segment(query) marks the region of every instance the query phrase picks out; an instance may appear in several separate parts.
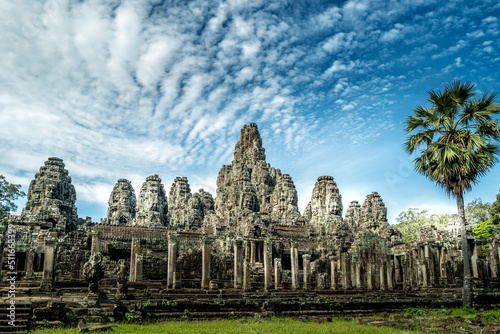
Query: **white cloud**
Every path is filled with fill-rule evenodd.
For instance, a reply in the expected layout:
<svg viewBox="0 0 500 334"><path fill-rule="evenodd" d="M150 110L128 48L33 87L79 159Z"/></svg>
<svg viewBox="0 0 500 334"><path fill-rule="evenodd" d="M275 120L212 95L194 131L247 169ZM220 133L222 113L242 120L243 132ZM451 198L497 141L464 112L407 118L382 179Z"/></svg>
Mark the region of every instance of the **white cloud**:
<svg viewBox="0 0 500 334"><path fill-rule="evenodd" d="M353 32L347 33L340 32L329 38L325 41L322 47L325 51L330 52L337 52L345 48L349 48L353 46L353 41L356 34Z"/></svg>
<svg viewBox="0 0 500 334"><path fill-rule="evenodd" d="M176 40L167 38L159 38L159 40L152 42L145 53L140 56L138 63L137 74L137 78L140 83L146 86L151 86L156 85L163 76L163 72L165 71L165 66L171 58L178 47L178 43Z"/></svg>
<svg viewBox="0 0 500 334"><path fill-rule="evenodd" d="M399 23L396 23L393 28L383 34L382 33L381 40L384 42L392 42L397 40L401 38L403 38L404 34L403 31L405 28L405 26Z"/></svg>
<svg viewBox="0 0 500 334"><path fill-rule="evenodd" d="M345 2L341 7L329 5L305 6L303 16L278 2L196 1L188 3L142 1L101 2L96 0L73 2L51 0L39 5L26 0L0 2L0 124L7 124L0 134L2 161L0 165L5 173L21 180L29 179L49 155L64 158L79 193L79 200L104 202L107 190L119 177L132 178L139 186L146 176L158 172L168 185L179 174L193 178L193 184L213 189L213 178L222 163L229 163L240 128L246 123L257 122L262 131L268 131L266 147L276 147L277 155L300 154L320 142L335 140L343 145L370 143L393 129L397 120L385 113L395 102L394 95L415 96L410 88L430 79L415 73L431 70L426 58L431 51L441 60L436 66L450 65L457 69L470 61L462 52L470 46L494 54L497 44L477 45L482 39L496 41L497 17L466 16L467 22L474 19L476 28L467 34L450 34L458 26L453 20L456 10L446 6L434 7L427 2L390 3L371 0ZM444 39L454 43L438 50ZM446 18L447 27L441 30L440 19ZM411 50L407 45L419 45ZM191 176L199 174L200 181Z"/></svg>
<svg viewBox="0 0 500 334"><path fill-rule="evenodd" d="M338 72L350 71L356 67L357 63L353 61L345 62L340 61L336 59L333 63L325 72L327 75Z"/></svg>
<svg viewBox="0 0 500 334"><path fill-rule="evenodd" d="M342 106L341 110L344 111L348 111L354 109L356 105L356 103L352 102L348 104Z"/></svg>

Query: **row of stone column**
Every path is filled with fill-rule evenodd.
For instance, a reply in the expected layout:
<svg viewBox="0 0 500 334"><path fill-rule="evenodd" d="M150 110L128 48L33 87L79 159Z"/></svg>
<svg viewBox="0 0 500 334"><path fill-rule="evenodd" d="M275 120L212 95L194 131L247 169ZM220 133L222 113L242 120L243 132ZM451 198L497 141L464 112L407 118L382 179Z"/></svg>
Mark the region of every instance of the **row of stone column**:
<svg viewBox="0 0 500 334"><path fill-rule="evenodd" d="M251 272L254 264L255 248L255 242L250 241L250 254L244 257L242 249L243 244L243 240L236 240L234 247L234 287L238 289L241 288L245 290L251 289ZM272 243L269 241L264 241L263 254L264 278L264 289L268 290L273 288L278 289L282 289L282 282L281 278L282 266L281 259L275 258L273 264ZM292 289L296 290L300 288L299 273L299 265L298 250L296 246L292 244L290 249L291 259L291 267ZM311 279L311 271L310 260L311 256L305 253L303 256L304 289L310 289ZM273 267L274 269L274 283L273 280Z"/></svg>
<svg viewBox="0 0 500 334"><path fill-rule="evenodd" d="M343 252L338 256L330 256L330 286L331 290L340 289L350 289L354 288L371 290L378 289L394 289L395 284L410 283L415 280L421 280L421 285L427 286L436 279L436 275L442 277L446 275L444 260L445 256L440 256L440 270L437 274L434 269L434 260L428 247L423 247L420 258L414 257L415 270L411 269L412 265L406 256L394 256L388 255L382 258L366 260L363 264L360 260L352 261L351 256L348 252ZM236 240L234 246L234 288L247 290L251 289L251 278L256 249L255 242L247 241L246 249L250 252L243 253L243 240ZM265 241L263 249L264 289L282 289L281 277L282 267L281 259L275 258L273 263L272 245L271 241ZM303 267L303 287L300 286L299 271L299 259L297 246L293 243L290 248L292 290L311 289L311 254L302 255ZM167 271L167 286L172 289L180 288L181 278L175 267L178 242L173 234L169 239L168 246ZM131 249L130 282L142 280L143 265L139 239L133 239ZM205 238L202 244L202 269L201 288L210 288L211 239ZM323 289L325 276L317 276L318 288ZM98 247L94 243L93 237L92 252L98 251ZM46 256L45 261L50 261L50 256Z"/></svg>
<svg viewBox="0 0 500 334"><path fill-rule="evenodd" d="M387 289L391 290L394 289L394 264L390 255L369 259L352 258L348 252L343 252L336 256L330 256L330 289L335 290L340 289L344 290L349 289L365 289L372 290L379 289L383 290ZM318 286L325 285L321 281Z"/></svg>

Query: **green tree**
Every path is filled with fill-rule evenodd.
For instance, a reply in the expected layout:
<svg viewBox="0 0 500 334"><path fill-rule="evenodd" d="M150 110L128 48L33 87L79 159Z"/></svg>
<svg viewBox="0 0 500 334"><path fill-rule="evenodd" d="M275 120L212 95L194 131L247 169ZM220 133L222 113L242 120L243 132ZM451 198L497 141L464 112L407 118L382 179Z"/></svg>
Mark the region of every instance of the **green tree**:
<svg viewBox="0 0 500 334"><path fill-rule="evenodd" d="M22 197L26 195L21 189L21 185L12 184L5 180L5 177L2 175L0 175L0 219L1 219L11 212L16 210L17 206L14 202L17 198Z"/></svg>
<svg viewBox="0 0 500 334"><path fill-rule="evenodd" d="M403 145L408 154L420 153L418 157L414 160L415 170L437 184L445 190L448 196L456 197L459 218L461 222L462 254L464 271L463 306L470 306L472 302L472 295L470 257L466 235L466 225L463 196L465 192L470 191L473 185L494 166L498 159L499 149L495 142L500 138L500 131L497 119L493 119L500 111L499 107L495 101L497 94L491 93L485 93L481 98L475 98L474 84L457 80L446 85L444 92L430 90L428 100L432 105L428 108L419 105L405 122L407 134L414 132Z"/></svg>
<svg viewBox="0 0 500 334"><path fill-rule="evenodd" d="M404 243L408 243L417 237L417 232L420 227L431 225L435 226L439 230L445 230L447 226L450 215L448 214L435 214L429 215L427 210L421 210L418 208L410 208L406 211L402 211L396 218L397 224L394 226L401 232Z"/></svg>
<svg viewBox="0 0 500 334"><path fill-rule="evenodd" d="M492 220L493 224L498 225L500 225L500 192L496 197L496 201L492 203L489 213Z"/></svg>
<svg viewBox="0 0 500 334"><path fill-rule="evenodd" d="M489 212L491 208L491 203L487 202L483 202L481 198L475 198L474 200L468 203L465 208L465 214L466 220L470 225L475 226L490 219L490 215Z"/></svg>
<svg viewBox="0 0 500 334"><path fill-rule="evenodd" d="M438 230L445 231L447 228L449 220L451 216L450 214L433 214L429 217L430 223L430 224L435 226Z"/></svg>
<svg viewBox="0 0 500 334"><path fill-rule="evenodd" d="M410 208L406 211L404 211L399 214L396 219L397 223L399 223L394 226L401 232L404 243L407 243L416 238L418 228L429 224L429 219L427 210L421 210L417 208Z"/></svg>
<svg viewBox="0 0 500 334"><path fill-rule="evenodd" d="M487 239L490 238L494 237L498 232L498 228L491 220L487 220L475 226L472 231L476 236L477 238L482 240L482 252L485 257L487 254L487 250L489 246Z"/></svg>

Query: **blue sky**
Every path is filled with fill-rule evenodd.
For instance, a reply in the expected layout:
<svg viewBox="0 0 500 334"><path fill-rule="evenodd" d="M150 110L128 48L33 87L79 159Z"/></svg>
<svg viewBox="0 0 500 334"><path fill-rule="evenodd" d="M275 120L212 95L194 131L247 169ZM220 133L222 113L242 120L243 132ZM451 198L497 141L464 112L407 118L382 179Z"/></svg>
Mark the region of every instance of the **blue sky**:
<svg viewBox="0 0 500 334"><path fill-rule="evenodd" d="M113 186L119 178L131 179L137 193L148 174L159 174L168 192L175 176L187 176L193 192L202 187L215 195L217 172L223 164L230 164L241 126L253 122L258 123L269 164L291 175L298 191L300 211L306 207L318 175L333 175L343 196L344 212L351 200L364 201L365 196L373 191L379 192L388 208L389 222L393 223L398 213L410 207L426 208L432 213L456 212L454 199L448 199L443 191L412 170L411 158L401 150L405 137L402 123L418 104L426 105L427 92L458 78L476 83L478 92L500 91L500 4L496 1L417 1L356 0L344 1L80 1L50 0L42 1L0 1L0 174L25 188L48 156L63 158L77 192L78 214L98 220L106 215L107 201ZM467 202L478 196L492 202L500 187L500 167L496 166L465 198Z"/></svg>

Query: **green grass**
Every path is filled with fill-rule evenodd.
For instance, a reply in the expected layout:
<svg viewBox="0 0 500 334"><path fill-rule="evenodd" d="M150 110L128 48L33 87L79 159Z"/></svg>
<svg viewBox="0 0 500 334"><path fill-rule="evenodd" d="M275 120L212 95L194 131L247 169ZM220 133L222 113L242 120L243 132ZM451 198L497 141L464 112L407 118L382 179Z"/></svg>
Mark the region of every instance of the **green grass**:
<svg viewBox="0 0 500 334"><path fill-rule="evenodd" d="M378 333L382 334L399 333L415 333L414 331L393 329L393 328L364 325L359 324L354 321L338 320L336 319L331 322L318 323L314 322L305 322L288 318L272 318L269 320L226 320L204 321L189 321L167 322L143 325L122 323L117 325L112 333L143 333L147 334L162 333L187 334L191 333L202 334L220 333L237 334L263 334L284 333L288 334L343 333L347 334L356 333ZM35 334L63 334L78 333L78 329L69 329L56 328L52 329L38 329L32 332Z"/></svg>
<svg viewBox="0 0 500 334"><path fill-rule="evenodd" d="M416 307L412 308L409 308L402 311L399 314L406 315L412 315L418 318L427 318L431 317L440 318L456 317L457 316L461 317L465 319L470 319L475 318L478 314L482 314L483 319L487 320L496 321L500 321L500 309L497 308L480 312L474 307L469 307L461 308L463 307L453 308L429 309L425 307ZM399 313L395 313L391 316L397 315Z"/></svg>

